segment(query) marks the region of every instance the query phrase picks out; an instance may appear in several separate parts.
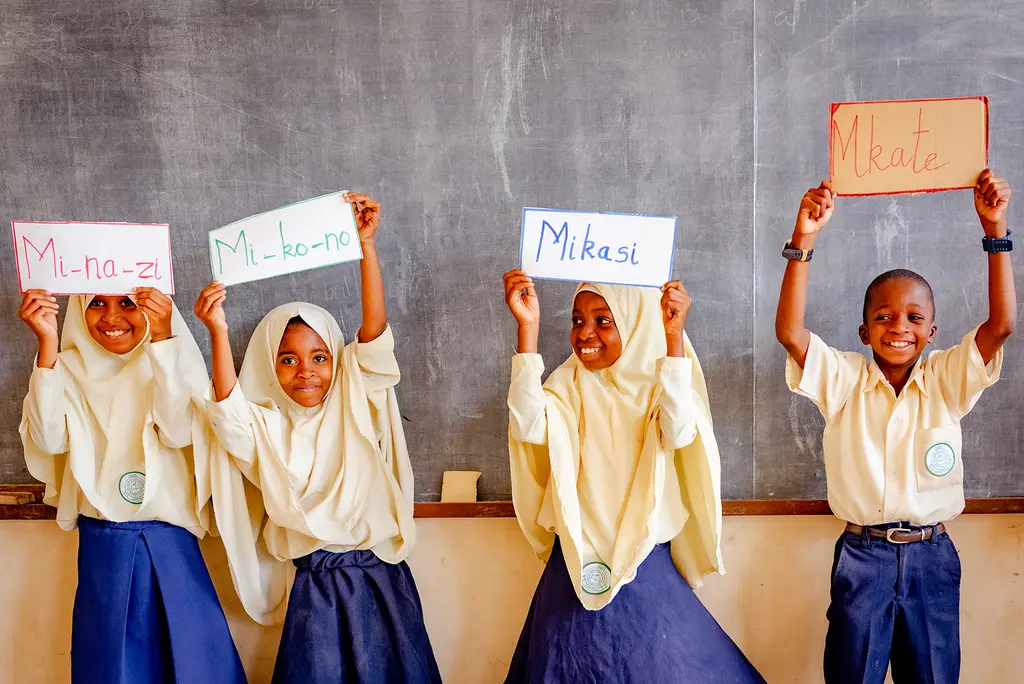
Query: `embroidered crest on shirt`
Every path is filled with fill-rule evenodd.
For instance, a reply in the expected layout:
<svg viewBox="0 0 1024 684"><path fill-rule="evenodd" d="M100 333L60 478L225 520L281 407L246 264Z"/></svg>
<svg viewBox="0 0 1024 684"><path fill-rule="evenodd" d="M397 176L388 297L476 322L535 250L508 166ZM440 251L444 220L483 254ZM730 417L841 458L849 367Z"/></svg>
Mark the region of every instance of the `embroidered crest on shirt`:
<svg viewBox="0 0 1024 684"><path fill-rule="evenodd" d="M938 477L946 476L951 473L954 467L956 458L954 449L947 443L941 442L934 444L928 448L925 457L925 463L926 467L931 474Z"/></svg>
<svg viewBox="0 0 1024 684"><path fill-rule="evenodd" d="M609 567L601 562L591 562L582 567L581 580L581 587L585 593L593 595L599 595L607 592L610 588L611 573Z"/></svg>
<svg viewBox="0 0 1024 684"><path fill-rule="evenodd" d="M131 471L123 474L119 481L119 491L122 497L128 502L132 504L138 505L143 502L145 491L145 475L137 471Z"/></svg>

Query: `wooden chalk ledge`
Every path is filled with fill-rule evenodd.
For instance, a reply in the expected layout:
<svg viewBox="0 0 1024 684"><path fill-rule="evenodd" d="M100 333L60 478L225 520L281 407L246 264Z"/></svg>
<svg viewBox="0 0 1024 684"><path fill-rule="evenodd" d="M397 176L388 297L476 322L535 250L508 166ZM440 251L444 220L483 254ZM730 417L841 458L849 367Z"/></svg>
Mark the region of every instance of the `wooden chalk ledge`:
<svg viewBox="0 0 1024 684"><path fill-rule="evenodd" d="M0 520L45 520L55 518L55 509L42 503L44 485L25 485L0 485ZM826 500L724 500L723 505L724 516L832 515ZM415 518L505 518L514 517L513 503L507 501L492 502L431 502L415 504ZM1024 513L1024 497L976 499L967 500L965 514L1011 514Z"/></svg>

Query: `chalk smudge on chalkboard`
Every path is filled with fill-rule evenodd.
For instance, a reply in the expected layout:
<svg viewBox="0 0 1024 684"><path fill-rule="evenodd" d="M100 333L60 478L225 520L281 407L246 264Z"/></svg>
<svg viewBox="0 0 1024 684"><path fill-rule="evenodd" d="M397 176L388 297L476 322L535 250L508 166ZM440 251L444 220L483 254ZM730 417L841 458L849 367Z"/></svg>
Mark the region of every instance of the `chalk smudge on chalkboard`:
<svg viewBox="0 0 1024 684"><path fill-rule="evenodd" d="M874 236L879 267L884 270L896 267L903 267L909 262L909 226L903 215L899 199L891 196L884 214L879 216L872 221L872 231ZM898 259L893 259L893 247L899 247Z"/></svg>
<svg viewBox="0 0 1024 684"><path fill-rule="evenodd" d="M505 196L510 201L514 199L507 164L505 149L510 140L510 121L514 96L519 118L519 123L524 135L529 135L531 130L525 105L524 83L530 68L538 65L545 80L549 75L547 52L550 48L562 52L563 40L567 34L561 6L542 0L528 0L521 2L509 2L501 46L501 90L492 113L490 140L497 165L501 175Z"/></svg>

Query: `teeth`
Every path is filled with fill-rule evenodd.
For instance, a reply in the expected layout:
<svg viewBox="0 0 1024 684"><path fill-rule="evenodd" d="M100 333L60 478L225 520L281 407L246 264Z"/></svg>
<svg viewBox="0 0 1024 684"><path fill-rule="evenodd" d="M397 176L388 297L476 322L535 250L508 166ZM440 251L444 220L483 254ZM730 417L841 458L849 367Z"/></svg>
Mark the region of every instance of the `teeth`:
<svg viewBox="0 0 1024 684"><path fill-rule="evenodd" d="M103 331L104 335L110 338L118 338L124 335L129 331L126 330L118 330L114 331Z"/></svg>
<svg viewBox="0 0 1024 684"><path fill-rule="evenodd" d="M886 345L898 349L904 349L909 347L913 344L910 342L899 342L887 342Z"/></svg>
<svg viewBox="0 0 1024 684"><path fill-rule="evenodd" d="M601 350L598 348L581 348L580 351L581 355L592 355L597 353Z"/></svg>

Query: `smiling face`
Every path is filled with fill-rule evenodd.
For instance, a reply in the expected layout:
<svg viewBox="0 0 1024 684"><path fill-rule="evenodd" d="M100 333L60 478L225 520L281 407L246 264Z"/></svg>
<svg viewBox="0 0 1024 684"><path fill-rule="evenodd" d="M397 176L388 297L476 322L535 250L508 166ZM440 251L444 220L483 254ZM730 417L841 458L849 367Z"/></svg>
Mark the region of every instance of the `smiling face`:
<svg viewBox="0 0 1024 684"><path fill-rule="evenodd" d="M909 369L917 362L928 343L932 341L936 331L934 323L934 305L931 292L926 284L911 278L895 278L877 284L869 292L865 310L865 323L859 327L862 343L871 345L876 363L886 376L891 372Z"/></svg>
<svg viewBox="0 0 1024 684"><path fill-rule="evenodd" d="M277 377L282 388L291 399L301 406L309 408L319 405L325 397L331 385L334 367L334 359L329 347L315 331L299 318L290 320L282 337L277 354L275 368Z"/></svg>
<svg viewBox="0 0 1024 684"><path fill-rule="evenodd" d="M622 353L622 341L611 311L605 299L594 292L582 291L576 297L572 314L572 325L570 333L570 342L577 356L588 370L600 370L612 366Z"/></svg>
<svg viewBox="0 0 1024 684"><path fill-rule="evenodd" d="M107 351L118 355L130 352L142 342L147 332L147 320L145 315L128 296L95 296L85 308L85 321L90 334L95 341Z"/></svg>

